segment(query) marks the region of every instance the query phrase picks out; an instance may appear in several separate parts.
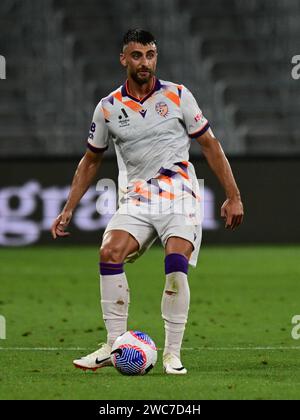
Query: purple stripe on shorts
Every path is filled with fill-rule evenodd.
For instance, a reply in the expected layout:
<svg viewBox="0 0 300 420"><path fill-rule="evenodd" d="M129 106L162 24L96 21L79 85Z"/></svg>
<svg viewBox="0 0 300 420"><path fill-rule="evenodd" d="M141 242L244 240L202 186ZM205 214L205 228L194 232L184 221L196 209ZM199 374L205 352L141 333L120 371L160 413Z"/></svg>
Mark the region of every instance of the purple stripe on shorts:
<svg viewBox="0 0 300 420"><path fill-rule="evenodd" d="M168 274L175 272L182 272L186 274L188 273L188 260L184 255L175 253L174 253L167 255L165 259L165 273Z"/></svg>
<svg viewBox="0 0 300 420"><path fill-rule="evenodd" d="M103 275L112 275L121 274L124 272L123 267L123 263L113 264L115 263L104 263L102 262L98 265L100 265L100 274Z"/></svg>

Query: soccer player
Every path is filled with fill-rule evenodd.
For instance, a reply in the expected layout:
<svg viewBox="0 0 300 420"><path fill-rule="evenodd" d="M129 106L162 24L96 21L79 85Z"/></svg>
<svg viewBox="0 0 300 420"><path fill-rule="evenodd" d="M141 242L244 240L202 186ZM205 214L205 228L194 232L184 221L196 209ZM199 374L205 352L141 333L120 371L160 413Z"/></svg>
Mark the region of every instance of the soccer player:
<svg viewBox="0 0 300 420"><path fill-rule="evenodd" d="M164 371L168 374L186 374L187 370L181 363L180 351L189 309L190 293L187 275L189 264L196 266L201 239L201 225L199 187L193 166L189 161L189 149L191 141L198 141L211 168L218 178L225 191L226 199L221 209L221 216L225 218L225 227L234 229L241 224L243 217L243 207L239 191L230 167L219 142L215 137L208 122L199 108L192 94L185 86L158 79L155 75L157 60L157 42L151 33L140 29L128 30L123 39L123 49L120 55L120 62L127 71L127 80L123 85L101 100L95 110L87 144L87 150L76 170L69 195L61 214L57 217L52 226L53 239L70 235L66 230L76 206L93 181L101 164L104 153L110 141L114 142L119 168L119 184L127 184L119 201L120 207L107 225L100 250L100 281L102 313L107 332L107 342L94 352L73 362L76 367L94 370L111 364L110 357L111 348L116 338L127 330L129 291L126 275L124 271L124 262L132 261L144 252L159 237L165 249L165 269L166 279L161 306L165 329L165 344L163 356Z"/></svg>

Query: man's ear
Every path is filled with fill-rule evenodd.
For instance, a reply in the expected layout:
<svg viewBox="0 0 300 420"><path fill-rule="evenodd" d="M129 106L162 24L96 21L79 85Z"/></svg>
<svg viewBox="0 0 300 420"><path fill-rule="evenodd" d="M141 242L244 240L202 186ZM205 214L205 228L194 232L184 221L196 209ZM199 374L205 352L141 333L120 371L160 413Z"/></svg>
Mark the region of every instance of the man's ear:
<svg viewBox="0 0 300 420"><path fill-rule="evenodd" d="M126 58L124 53L120 53L120 62L122 66L126 68L127 67L127 63Z"/></svg>

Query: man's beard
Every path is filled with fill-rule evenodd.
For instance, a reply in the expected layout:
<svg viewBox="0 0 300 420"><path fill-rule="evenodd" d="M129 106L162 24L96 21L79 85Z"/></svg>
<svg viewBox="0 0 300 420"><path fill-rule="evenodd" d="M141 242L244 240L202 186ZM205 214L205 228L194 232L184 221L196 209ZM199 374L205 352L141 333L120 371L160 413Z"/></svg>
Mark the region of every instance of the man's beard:
<svg viewBox="0 0 300 420"><path fill-rule="evenodd" d="M140 72L144 72L144 71L144 70L140 70L137 72L132 72L131 75L132 79L137 83L140 85L142 85L148 83L151 79L153 77L154 73L152 70L149 69L145 70L145 71L146 72L148 72L147 76L142 77L140 74Z"/></svg>

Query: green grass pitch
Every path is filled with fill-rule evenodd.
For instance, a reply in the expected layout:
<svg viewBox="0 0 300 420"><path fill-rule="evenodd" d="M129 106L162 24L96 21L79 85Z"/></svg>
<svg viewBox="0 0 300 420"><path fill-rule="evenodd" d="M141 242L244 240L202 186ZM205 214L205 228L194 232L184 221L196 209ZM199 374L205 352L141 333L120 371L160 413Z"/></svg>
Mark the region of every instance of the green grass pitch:
<svg viewBox="0 0 300 420"><path fill-rule="evenodd" d="M162 373L162 352L160 351L157 365L148 375L141 377L124 377L113 368L100 369L96 372L84 372L72 367L72 359L96 349L98 343L105 340L105 331L99 308L98 247L62 247L61 243L55 248L2 249L0 267L0 314L6 317L7 339L0 341L0 399L165 399L169 400L210 399L300 399L300 342L291 337L292 317L300 312L300 246L249 247L203 247L198 267L190 270L191 303L189 320L183 345L182 359L189 372L186 376L167 376ZM160 349L164 346L163 325L160 313L160 304L164 281L163 248L153 248L135 263L126 267L131 293L129 328L145 331L153 338ZM73 350L78 347L84 350Z"/></svg>

